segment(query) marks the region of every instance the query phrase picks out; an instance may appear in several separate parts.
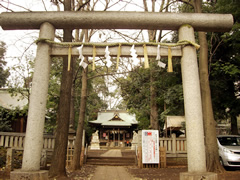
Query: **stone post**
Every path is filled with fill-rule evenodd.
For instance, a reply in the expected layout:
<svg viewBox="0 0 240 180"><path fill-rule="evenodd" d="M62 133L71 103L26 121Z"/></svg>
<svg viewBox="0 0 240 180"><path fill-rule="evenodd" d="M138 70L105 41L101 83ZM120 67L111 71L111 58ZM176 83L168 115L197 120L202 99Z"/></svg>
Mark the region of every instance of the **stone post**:
<svg viewBox="0 0 240 180"><path fill-rule="evenodd" d="M188 162L188 172L206 172L206 160L205 153L204 136L203 123L202 108L200 86L199 75L197 57L196 50L194 46L186 46L182 48L182 57L181 61L182 77L184 97L184 103L186 123L187 137ZM195 42L194 32L193 28L189 25L182 25L179 30L179 40L187 40Z"/></svg>
<svg viewBox="0 0 240 180"><path fill-rule="evenodd" d="M180 180L190 179L196 177L200 175L204 176L207 179L215 179L217 175L214 173L206 173L206 158L205 153L204 134L203 123L202 106L201 99L200 84L198 66L196 50L194 46L189 45L182 48L182 57L181 62L182 76L184 99L184 103L186 123L187 143L188 172L180 174ZM195 42L194 31L193 27L189 25L182 25L179 29L179 40L187 40Z"/></svg>
<svg viewBox="0 0 240 180"><path fill-rule="evenodd" d="M7 148L7 152L6 165L6 169L5 169L7 173L10 173L13 169L13 161L14 157L13 156L14 152L13 148Z"/></svg>
<svg viewBox="0 0 240 180"><path fill-rule="evenodd" d="M22 166L22 171L36 171L40 170L40 163L41 153L43 146L43 135L45 118L47 97L48 91L49 80L51 60L50 55L50 51L51 49L49 44L39 42L37 47L37 51L35 63L31 94L30 97L30 101L28 114L26 135L25 139L23 159ZM53 40L55 35L55 28L51 24L47 23L43 23L40 28L39 38L44 38Z"/></svg>

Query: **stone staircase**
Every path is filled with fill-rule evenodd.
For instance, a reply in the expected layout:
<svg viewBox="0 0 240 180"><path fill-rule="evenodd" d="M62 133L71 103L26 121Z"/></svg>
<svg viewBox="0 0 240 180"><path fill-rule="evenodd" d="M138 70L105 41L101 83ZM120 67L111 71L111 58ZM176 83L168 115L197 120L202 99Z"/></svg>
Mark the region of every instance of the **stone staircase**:
<svg viewBox="0 0 240 180"><path fill-rule="evenodd" d="M87 157L86 163L90 165L99 165L103 166L101 165L112 166L135 166L135 158L133 157Z"/></svg>
<svg viewBox="0 0 240 180"><path fill-rule="evenodd" d="M120 150L110 150L103 153L99 154L96 151L88 154L86 160L86 164L92 165L96 165L103 166L103 165L110 166L135 166L136 164L134 151L130 151L124 152Z"/></svg>

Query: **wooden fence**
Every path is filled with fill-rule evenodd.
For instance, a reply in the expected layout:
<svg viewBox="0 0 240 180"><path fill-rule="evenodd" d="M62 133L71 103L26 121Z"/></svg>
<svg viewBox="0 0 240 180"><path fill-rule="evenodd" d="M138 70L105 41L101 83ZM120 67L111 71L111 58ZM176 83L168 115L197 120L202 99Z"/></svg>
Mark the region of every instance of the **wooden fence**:
<svg viewBox="0 0 240 180"><path fill-rule="evenodd" d="M172 157L185 156L187 152L187 145L186 138L176 138L176 134L172 134L172 137L166 138L159 138L159 146L161 147L165 147L166 149L167 156ZM24 148L25 133L2 132L0 132L0 133L0 147L12 148L16 148L19 149ZM54 149L55 141L55 137L52 135L44 135L43 145L43 149ZM68 143L70 149L74 149L74 138L69 138Z"/></svg>
<svg viewBox="0 0 240 180"><path fill-rule="evenodd" d="M172 137L166 138L159 138L159 146L161 147L165 147L166 149L167 157L186 157L187 149L187 145L186 138L176 138L176 134L172 134ZM1 132L0 133L0 147L13 148L19 149L24 148L25 133L2 132ZM44 135L43 145L43 149L54 149L55 141L55 137L52 135ZM69 148L70 150L74 149L74 138L69 138L68 142Z"/></svg>
<svg viewBox="0 0 240 180"><path fill-rule="evenodd" d="M5 132L0 132L0 147L8 148L7 155L10 158L7 158L7 167L8 171L12 170L12 161L13 157L12 157L15 150L22 151L24 150L25 133ZM51 157L55 144L55 136L51 135L44 135L43 138L43 146L41 162L41 166L45 167L47 164L48 159L51 159ZM68 140L68 147L66 163L67 168L70 167L72 162L73 156L74 145L75 137L69 137ZM83 145L85 141L84 142L85 136L85 134L84 133L83 139ZM84 149L84 145L83 146L83 150Z"/></svg>
<svg viewBox="0 0 240 180"><path fill-rule="evenodd" d="M10 148L23 149L24 147L25 133L21 133L7 132L0 132L0 147ZM44 135L43 138L43 149L54 149L55 143L55 136L51 135ZM74 145L75 138L73 136L72 138L68 138L68 145L70 149L73 149ZM83 142L84 144L84 141Z"/></svg>
<svg viewBox="0 0 240 180"><path fill-rule="evenodd" d="M25 133L20 133L4 132L0 132L0 147L10 148L23 149L24 147ZM44 135L43 148L44 149L53 149L55 144L55 137L52 135Z"/></svg>
<svg viewBox="0 0 240 180"><path fill-rule="evenodd" d="M187 155L187 145L186 138L180 137L178 138L177 139L175 134L172 134L172 137L166 138L159 138L159 146L161 147L165 147L166 149L167 158L168 157L186 157Z"/></svg>

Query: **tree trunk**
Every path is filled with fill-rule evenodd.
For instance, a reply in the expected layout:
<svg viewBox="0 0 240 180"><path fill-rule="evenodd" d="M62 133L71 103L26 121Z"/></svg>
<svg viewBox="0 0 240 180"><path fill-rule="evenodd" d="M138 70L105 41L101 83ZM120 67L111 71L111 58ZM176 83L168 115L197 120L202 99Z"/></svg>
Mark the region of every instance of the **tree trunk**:
<svg viewBox="0 0 240 180"><path fill-rule="evenodd" d="M154 74L153 76L154 71L154 67L151 67L150 76L150 88L151 100L150 104L151 102L150 109L151 107L150 112L151 112L150 115L150 123L151 129L158 130L159 130L158 112L158 108L156 100L156 88L154 86Z"/></svg>
<svg viewBox="0 0 240 180"><path fill-rule="evenodd" d="M85 114L86 110L87 96L87 85L88 67L84 70L83 68L82 75L82 85L81 94L80 107L79 112L80 110L79 116L77 130L75 143L74 148L73 160L72 165L72 169L75 170L80 169L80 158L82 147L82 141L84 125ZM85 42L88 42L88 30L84 30L85 32ZM87 61L86 57L85 60L86 61Z"/></svg>
<svg viewBox="0 0 240 180"><path fill-rule="evenodd" d="M202 101L203 119L204 127L205 131L206 159L207 171L214 172L223 172L224 170L220 163L219 159L218 148L216 137L216 122L215 122L213 113L211 97L211 92L209 83L208 64L208 46L205 32L198 32L198 35L201 48L200 47L199 68L200 77L201 97ZM202 11L202 1L200 0L195 0L195 12L197 13L201 13Z"/></svg>
<svg viewBox="0 0 240 180"><path fill-rule="evenodd" d="M69 128L73 130L75 129L74 125L75 121L75 111L74 106L75 102L74 104L75 96L75 84L74 79L72 83L71 94L71 98L70 111L69 126ZM72 60L73 68L73 74L75 74L74 70L75 70L76 63L76 59L75 58Z"/></svg>
<svg viewBox="0 0 240 180"><path fill-rule="evenodd" d="M56 133L55 145L51 163L51 166L49 171L49 175L50 177L61 176L66 176L66 168L65 170L66 160L67 148L68 138L69 122L71 94L72 80L72 62L70 71L68 71L68 57L63 57L63 69L61 85L60 92L60 100L59 105L57 126ZM64 42L71 42L72 40L72 30L64 30L64 34L63 36ZM64 3L64 10L67 11L71 10L71 0L65 0Z"/></svg>
<svg viewBox="0 0 240 180"><path fill-rule="evenodd" d="M76 138L74 148L73 160L72 165L72 169L75 170L80 169L80 158L82 147L82 140L84 124L85 114L86 109L87 95L87 76L88 70L86 67L86 69L82 71L82 81L81 98L80 112L79 117L78 124Z"/></svg>
<svg viewBox="0 0 240 180"><path fill-rule="evenodd" d="M234 135L238 135L238 131L237 118L235 115L231 115L231 134Z"/></svg>
<svg viewBox="0 0 240 180"><path fill-rule="evenodd" d="M151 68L150 73L150 129L159 130L158 113L158 108L156 100L156 90L154 86L154 81L155 81L153 76L154 72L154 66L151 65L150 68ZM156 40L156 30L148 30L149 41L152 42ZM148 12L147 0L143 0L143 3L145 12ZM152 12L156 11L155 10L155 1L152 1ZM151 64L153 64L153 60L151 60Z"/></svg>
<svg viewBox="0 0 240 180"><path fill-rule="evenodd" d="M238 135L238 125L237 120L238 112L234 111L234 105L236 108L237 104L237 103L233 103L229 108L229 112L231 123L231 134L234 135ZM227 83L229 91L233 93L229 94L229 98L233 100L233 102L235 102L235 87L234 83L233 83L229 81L227 82L229 83Z"/></svg>

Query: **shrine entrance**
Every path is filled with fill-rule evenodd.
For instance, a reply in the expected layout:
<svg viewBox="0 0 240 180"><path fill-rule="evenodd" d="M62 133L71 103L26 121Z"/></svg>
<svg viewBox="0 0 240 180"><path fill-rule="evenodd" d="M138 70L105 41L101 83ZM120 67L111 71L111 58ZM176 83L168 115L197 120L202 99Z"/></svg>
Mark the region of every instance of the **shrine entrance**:
<svg viewBox="0 0 240 180"><path fill-rule="evenodd" d="M156 57L158 45L161 45L160 52L162 57L168 56L167 50L171 48L172 52L172 56L181 56L181 63L184 98L184 102L187 134L188 166L188 173L182 176L195 177L200 175L205 178L210 176L216 178L215 173L206 173L206 163L203 124L202 109L199 78L194 31L229 31L232 27L233 23L233 19L232 15L226 14L180 13L156 13L134 12L13 12L9 13L2 13L0 16L0 24L4 30L19 29L40 29L39 40L32 86L32 92L30 98L27 127L22 168L22 171L30 174L40 174L40 162L42 145L44 122L46 104L48 89L50 66L50 61L52 56L68 56L70 46L72 49L72 56L80 56L77 46L85 45L82 50L83 56L93 56L93 49L96 48L96 56L105 56L104 48L108 45L111 56L119 56L118 49L121 45L121 57L128 57L130 48L129 44L120 43L93 43L89 44L85 43L75 44L71 42L59 44L54 42L55 33L55 29L141 29L178 30L179 34L179 43L173 48L171 44L151 43L131 43L138 47L137 53L139 57L144 57L147 63L147 57ZM12 172L17 176L22 176L17 172Z"/></svg>
<svg viewBox="0 0 240 180"><path fill-rule="evenodd" d="M100 146L104 148L121 147L121 148L128 147L130 148L131 142L133 138L133 131L137 128L138 122L136 119L135 115L130 114L125 110L103 110L98 113L98 115L97 120L93 121L89 121L89 124L99 131L99 134Z"/></svg>

